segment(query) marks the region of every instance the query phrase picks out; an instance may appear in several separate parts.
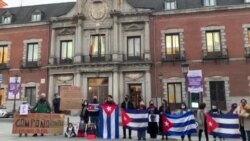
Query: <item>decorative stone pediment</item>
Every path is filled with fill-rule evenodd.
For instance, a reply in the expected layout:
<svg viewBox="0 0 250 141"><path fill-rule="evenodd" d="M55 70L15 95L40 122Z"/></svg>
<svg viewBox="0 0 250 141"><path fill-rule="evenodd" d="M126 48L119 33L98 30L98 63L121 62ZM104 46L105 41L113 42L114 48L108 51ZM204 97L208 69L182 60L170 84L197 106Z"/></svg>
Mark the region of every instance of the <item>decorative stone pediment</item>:
<svg viewBox="0 0 250 141"><path fill-rule="evenodd" d="M124 31L129 31L142 30L144 29L144 26L143 25L135 24L132 24L128 25L124 27Z"/></svg>
<svg viewBox="0 0 250 141"><path fill-rule="evenodd" d="M59 35L74 35L75 33L75 29L74 29L65 28L60 30L56 33Z"/></svg>

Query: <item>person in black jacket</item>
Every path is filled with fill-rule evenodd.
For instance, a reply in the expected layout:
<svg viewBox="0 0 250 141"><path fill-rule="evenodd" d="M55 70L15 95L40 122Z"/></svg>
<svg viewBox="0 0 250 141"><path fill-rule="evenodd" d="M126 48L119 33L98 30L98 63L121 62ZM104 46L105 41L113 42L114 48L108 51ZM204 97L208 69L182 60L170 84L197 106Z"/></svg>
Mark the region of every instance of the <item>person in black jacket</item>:
<svg viewBox="0 0 250 141"><path fill-rule="evenodd" d="M99 106L98 97L94 95L92 100L89 105L91 106L89 107L93 106L91 107L93 108L88 108L90 118L91 122L92 124L93 122L96 126L97 133L97 137L101 136L100 135L99 130Z"/></svg>
<svg viewBox="0 0 250 141"><path fill-rule="evenodd" d="M158 110L156 106L155 106L153 101L151 100L149 104L150 105L147 110L148 110L149 117L148 128L147 132L150 134L150 138L152 139L156 139L158 132L158 120L160 120L156 117L158 117Z"/></svg>
<svg viewBox="0 0 250 141"><path fill-rule="evenodd" d="M54 113L61 113L60 108L60 96L57 94L55 94L55 98L53 100Z"/></svg>
<svg viewBox="0 0 250 141"><path fill-rule="evenodd" d="M164 136L165 134L163 130L162 116L165 116L165 114L171 114L171 111L169 106L167 100L164 99L162 102L162 104L159 108L159 114L160 118L159 123L159 130L162 136L162 140L164 140ZM166 139L167 141L168 137L166 134Z"/></svg>
<svg viewBox="0 0 250 141"><path fill-rule="evenodd" d="M121 108L125 110L129 110L134 109L133 103L129 100L129 96L127 95L126 94L125 99L122 103L121 106ZM123 127L123 139L126 139L126 129L127 128ZM132 139L131 134L131 129L129 129L129 139Z"/></svg>
<svg viewBox="0 0 250 141"><path fill-rule="evenodd" d="M87 100L83 100L82 107L80 115L80 121L84 121L84 123L88 123L89 119L89 113L87 109L88 107L88 101Z"/></svg>

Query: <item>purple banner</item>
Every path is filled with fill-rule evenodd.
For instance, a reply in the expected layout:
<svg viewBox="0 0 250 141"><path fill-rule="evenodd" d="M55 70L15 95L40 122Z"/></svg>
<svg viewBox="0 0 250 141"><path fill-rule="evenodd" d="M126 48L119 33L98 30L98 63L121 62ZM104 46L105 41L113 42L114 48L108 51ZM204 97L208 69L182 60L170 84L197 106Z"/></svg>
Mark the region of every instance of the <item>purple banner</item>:
<svg viewBox="0 0 250 141"><path fill-rule="evenodd" d="M198 93L203 92L203 79L201 70L190 70L187 75L188 83L188 91L191 93Z"/></svg>

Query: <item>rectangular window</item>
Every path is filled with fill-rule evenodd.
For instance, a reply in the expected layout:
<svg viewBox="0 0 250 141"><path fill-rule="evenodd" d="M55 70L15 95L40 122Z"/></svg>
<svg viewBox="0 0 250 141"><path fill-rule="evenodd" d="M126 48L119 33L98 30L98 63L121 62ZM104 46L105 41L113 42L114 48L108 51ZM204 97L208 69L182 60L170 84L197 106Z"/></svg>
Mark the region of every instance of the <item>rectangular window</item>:
<svg viewBox="0 0 250 141"><path fill-rule="evenodd" d="M168 96L168 101L170 105L171 109L178 109L182 101L182 84L180 83L169 83L167 84Z"/></svg>
<svg viewBox="0 0 250 141"><path fill-rule="evenodd" d="M0 48L0 64L7 64L8 60L8 46L6 45L1 45Z"/></svg>
<svg viewBox="0 0 250 141"><path fill-rule="evenodd" d="M212 81L208 84L210 84L210 91L211 101L211 105L215 105L221 110L226 110L226 103L225 88L225 82L223 81Z"/></svg>
<svg viewBox="0 0 250 141"><path fill-rule="evenodd" d="M165 43L166 41L165 47L165 51L166 55L173 55L180 54L180 47L179 38L179 34L169 34L165 36Z"/></svg>
<svg viewBox="0 0 250 141"><path fill-rule="evenodd" d="M73 57L73 44L72 40L63 40L65 41L61 41L60 52L61 50L60 54L61 52L60 56L60 59L63 60L72 59Z"/></svg>
<svg viewBox="0 0 250 141"><path fill-rule="evenodd" d="M31 15L33 16L32 17L31 20L34 21L41 21L41 14L39 13L35 13Z"/></svg>
<svg viewBox="0 0 250 141"><path fill-rule="evenodd" d="M91 100L93 96L97 96L100 103L104 103L106 98L108 94L108 78L89 78L88 81L88 99Z"/></svg>
<svg viewBox="0 0 250 141"><path fill-rule="evenodd" d="M2 24L10 24L11 22L11 16L4 16L2 19Z"/></svg>
<svg viewBox="0 0 250 141"><path fill-rule="evenodd" d="M105 56L106 52L106 44L105 42L106 38L105 40L105 35L92 35L91 38L91 44L89 50L89 55L97 56L98 57Z"/></svg>
<svg viewBox="0 0 250 141"><path fill-rule="evenodd" d="M127 47L128 57L140 57L141 55L141 37L137 36L138 37L128 37L127 40Z"/></svg>
<svg viewBox="0 0 250 141"><path fill-rule="evenodd" d="M221 52L221 44L220 31L209 31L207 32L206 33L206 38L207 52Z"/></svg>
<svg viewBox="0 0 250 141"><path fill-rule="evenodd" d="M26 87L25 90L25 98L26 98L28 103L32 106L35 106L36 102L36 87Z"/></svg>
<svg viewBox="0 0 250 141"><path fill-rule="evenodd" d="M38 43L28 43L27 46L27 50L26 61L29 62L37 62L38 60Z"/></svg>
<svg viewBox="0 0 250 141"><path fill-rule="evenodd" d="M169 1L165 1L165 10L172 10L176 9L176 0L173 0Z"/></svg>
<svg viewBox="0 0 250 141"><path fill-rule="evenodd" d="M216 4L216 0L204 0L204 6L215 6Z"/></svg>

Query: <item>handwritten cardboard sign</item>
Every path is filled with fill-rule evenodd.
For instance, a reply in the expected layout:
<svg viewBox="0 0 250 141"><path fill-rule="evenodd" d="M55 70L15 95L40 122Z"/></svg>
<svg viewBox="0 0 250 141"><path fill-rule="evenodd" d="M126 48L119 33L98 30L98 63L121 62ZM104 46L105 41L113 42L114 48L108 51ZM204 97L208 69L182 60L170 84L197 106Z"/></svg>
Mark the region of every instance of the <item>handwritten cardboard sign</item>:
<svg viewBox="0 0 250 141"><path fill-rule="evenodd" d="M83 98L82 95L82 91L80 87L72 86L61 86L60 89L60 98L61 96L60 110L68 110L81 109L82 99Z"/></svg>
<svg viewBox="0 0 250 141"><path fill-rule="evenodd" d="M26 133L32 133L32 134L36 133L41 134L39 133L50 134L63 134L64 130L64 115L62 114L44 114L32 113L27 114L29 115L25 115L15 114L12 131L13 134Z"/></svg>

